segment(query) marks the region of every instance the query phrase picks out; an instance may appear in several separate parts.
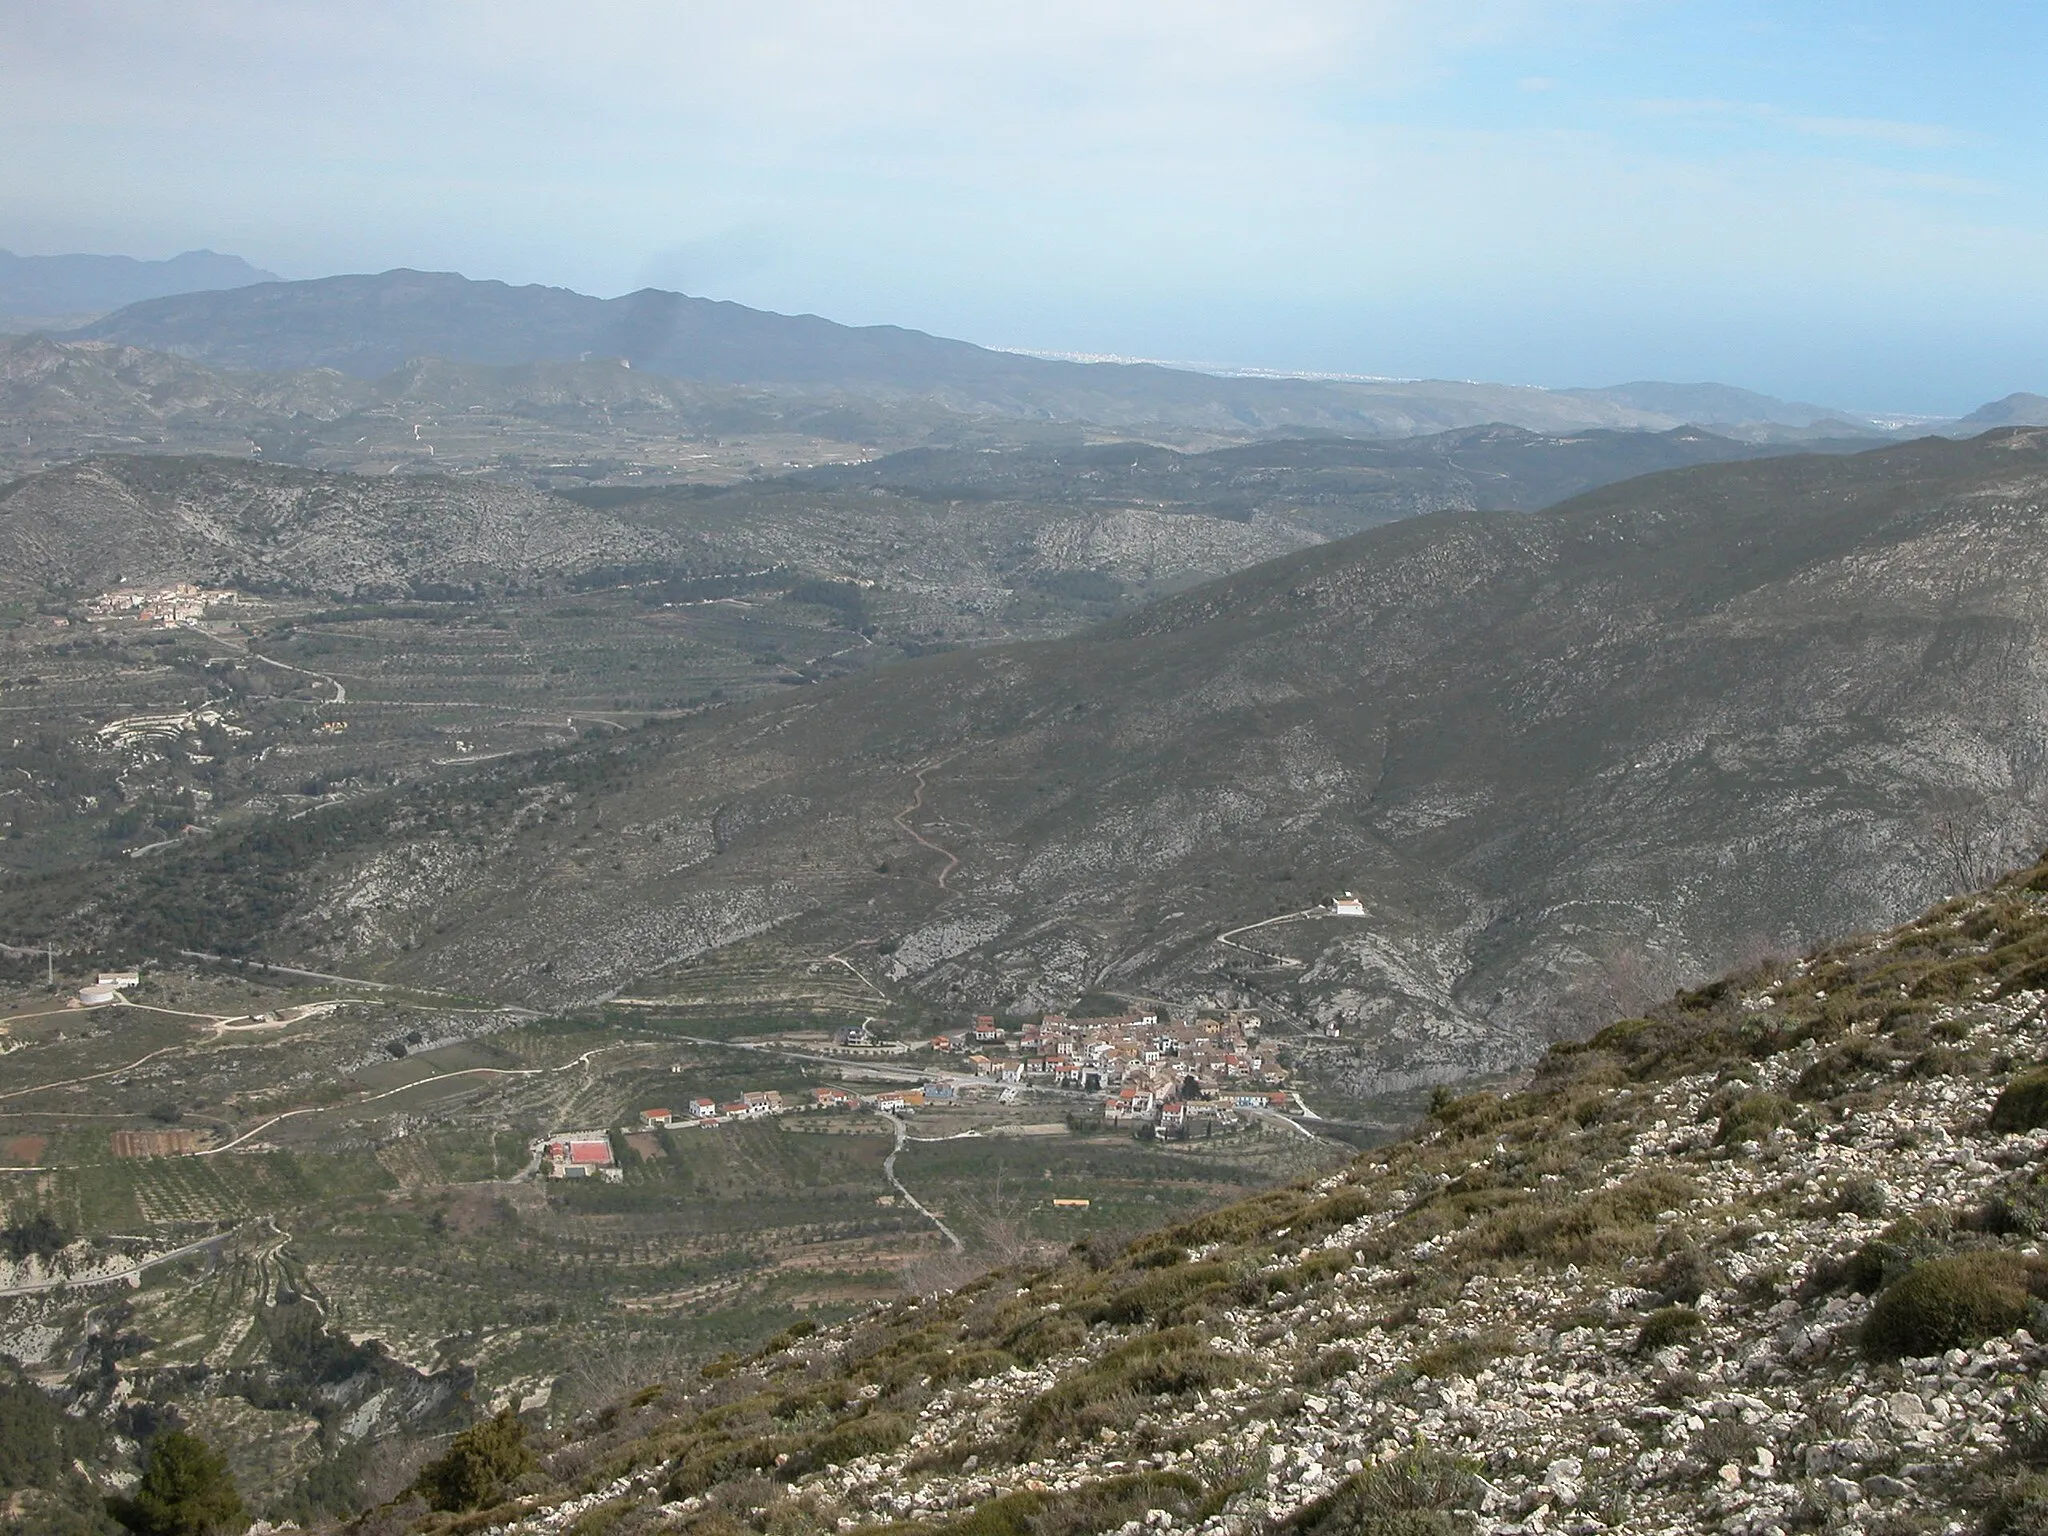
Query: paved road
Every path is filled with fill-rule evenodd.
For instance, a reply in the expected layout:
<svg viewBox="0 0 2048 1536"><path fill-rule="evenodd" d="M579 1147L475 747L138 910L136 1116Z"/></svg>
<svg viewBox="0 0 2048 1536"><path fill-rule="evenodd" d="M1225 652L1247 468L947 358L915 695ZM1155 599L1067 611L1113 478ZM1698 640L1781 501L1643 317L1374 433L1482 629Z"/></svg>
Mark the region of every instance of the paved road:
<svg viewBox="0 0 2048 1536"><path fill-rule="evenodd" d="M150 1269L220 1245L235 1235L231 1232L219 1234L137 1262L128 1267L107 1273L84 1277L62 1276L0 1288L0 1297L42 1293L61 1289L124 1283Z"/></svg>

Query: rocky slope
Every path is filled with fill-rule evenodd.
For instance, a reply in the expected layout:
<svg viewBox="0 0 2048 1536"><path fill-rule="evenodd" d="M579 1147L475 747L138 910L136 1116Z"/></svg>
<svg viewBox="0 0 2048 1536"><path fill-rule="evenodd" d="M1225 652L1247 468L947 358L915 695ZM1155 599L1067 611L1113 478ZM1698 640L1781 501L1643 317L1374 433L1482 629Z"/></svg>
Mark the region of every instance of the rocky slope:
<svg viewBox="0 0 2048 1536"><path fill-rule="evenodd" d="M568 760L504 765L432 808L367 805L317 851L292 852L293 925L229 941L559 1004L618 991L696 997L695 964L750 938L793 977L827 955L865 953L877 978L943 1009L1061 1007L1086 990L1250 1003L1340 1040L1310 1048L1368 1092L1526 1062L1570 990L1709 973L1721 957L1894 919L2038 832L2048 441L2022 430L1959 445L1937 440L1848 459L1798 459L1680 471L1600 492L1549 513L1446 515L1412 520L1274 561L1065 642L955 653L660 728ZM170 863L132 896L160 919L189 899L218 926L233 907L232 856L219 874ZM1363 898L1364 919L1340 919L1317 904L1346 888ZM515 808L532 800L556 807L548 824Z"/></svg>
<svg viewBox="0 0 2048 1536"><path fill-rule="evenodd" d="M662 555L668 541L610 516L517 487L434 478L381 481L226 460L110 457L72 465L0 487L0 592L22 596L53 590L87 594L124 582L179 581L343 595L396 596L431 587L499 589Z"/></svg>
<svg viewBox="0 0 2048 1536"><path fill-rule="evenodd" d="M668 1381L542 1440L539 1469L475 1490L466 1513L389 1505L364 1529L400 1531L803 1533L874 1530L952 1536L1478 1533L2034 1531L2048 1512L2048 1424L2036 1377L2048 1357L2048 1188L2041 1171L2048 1144L2048 864L1889 932L1752 968L1551 1052L1519 1091L1443 1098L1415 1133L1331 1175L1123 1243L1092 1241L1051 1267L1000 1272Z"/></svg>
<svg viewBox="0 0 2048 1536"><path fill-rule="evenodd" d="M555 1006L613 994L714 997L693 974L741 941L792 990L826 956L856 955L903 1006L963 1010L1063 1008L1085 990L1251 1005L1328 1040L1301 1047L1363 1094L1517 1065L1585 1010L1742 954L1894 919L2040 833L2048 438L2011 429L1962 445L1936 439L1861 456L1711 466L1630 482L1541 514L1456 514L1414 519L1267 563L1067 641L951 653L659 727L560 757L492 764L443 789L360 803L314 842L265 840L253 864L233 843L138 870L17 885L6 899L20 932L57 929L135 946L243 947ZM288 924L241 928L242 882L257 863L291 904ZM1318 905L1346 888L1361 896L1362 920Z"/></svg>

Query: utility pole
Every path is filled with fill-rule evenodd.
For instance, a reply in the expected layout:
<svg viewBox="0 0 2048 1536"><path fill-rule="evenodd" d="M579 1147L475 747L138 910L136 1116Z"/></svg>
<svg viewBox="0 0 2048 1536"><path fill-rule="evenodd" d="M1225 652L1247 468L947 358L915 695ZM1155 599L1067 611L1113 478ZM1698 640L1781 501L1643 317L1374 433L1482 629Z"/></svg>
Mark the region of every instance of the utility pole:
<svg viewBox="0 0 2048 1536"><path fill-rule="evenodd" d="M54 990L54 944L49 942L46 946L46 980L50 988Z"/></svg>

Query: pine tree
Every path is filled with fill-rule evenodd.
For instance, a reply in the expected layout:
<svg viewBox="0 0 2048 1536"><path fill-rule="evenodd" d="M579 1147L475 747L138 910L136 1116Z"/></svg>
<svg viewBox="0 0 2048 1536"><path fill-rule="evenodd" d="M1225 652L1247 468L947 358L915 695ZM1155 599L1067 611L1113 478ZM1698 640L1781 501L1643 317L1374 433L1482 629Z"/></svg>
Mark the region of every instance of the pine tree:
<svg viewBox="0 0 2048 1536"><path fill-rule="evenodd" d="M148 1462L133 1498L110 1500L110 1511L137 1536L238 1536L251 1522L224 1458L198 1437L177 1429L160 1434L152 1445Z"/></svg>
<svg viewBox="0 0 2048 1536"><path fill-rule="evenodd" d="M453 1511L478 1509L501 1501L514 1481L535 1467L537 1461L525 1443L525 1425L507 1408L494 1418L474 1426L455 1437L446 1454L423 1469L415 1487L434 1509Z"/></svg>

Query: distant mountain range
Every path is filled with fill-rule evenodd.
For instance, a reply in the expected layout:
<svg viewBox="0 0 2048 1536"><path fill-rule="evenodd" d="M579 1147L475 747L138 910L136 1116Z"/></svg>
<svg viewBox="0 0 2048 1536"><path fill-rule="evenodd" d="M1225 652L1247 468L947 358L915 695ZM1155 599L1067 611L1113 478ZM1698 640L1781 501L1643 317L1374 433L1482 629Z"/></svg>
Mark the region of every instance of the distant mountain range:
<svg viewBox="0 0 2048 1536"><path fill-rule="evenodd" d="M18 329L80 323L85 319L139 301L171 295L279 281L277 274L253 266L239 257L197 249L166 260L146 261L123 256L71 255L27 257L0 250L0 324Z"/></svg>
<svg viewBox="0 0 2048 1536"><path fill-rule="evenodd" d="M1031 421L1062 420L1133 430L1152 425L1240 433L1316 430L1368 436L1406 435L1497 422L1546 433L1599 428L1660 431L1691 423L1753 437L1882 435L1876 425L1844 413L1715 385L1638 384L1567 391L1453 381L1371 382L1218 376L1154 365L1067 362L996 351L893 326L848 327L814 316L788 316L652 289L605 301L557 288L474 281L454 274L399 271L161 297L134 304L72 334L168 352L226 369L273 372L318 367L372 379L420 357L499 365L612 357L684 381L804 391L834 390L935 401L951 410Z"/></svg>

